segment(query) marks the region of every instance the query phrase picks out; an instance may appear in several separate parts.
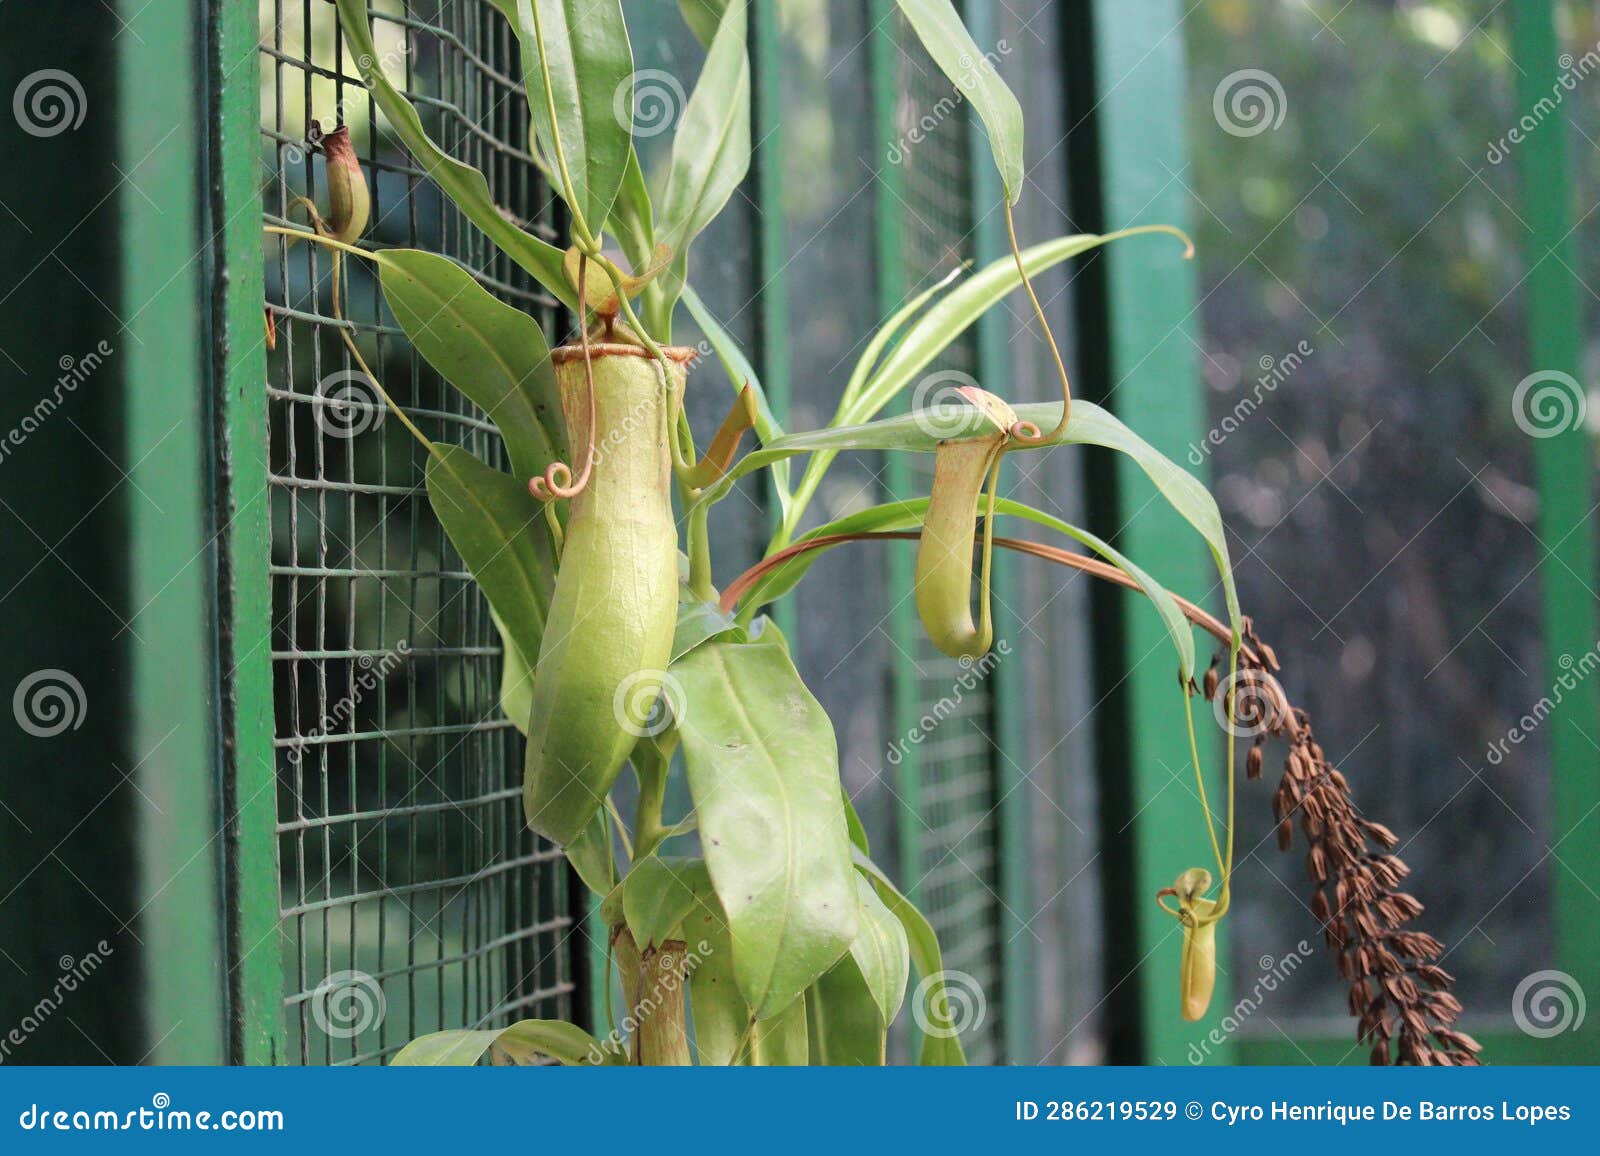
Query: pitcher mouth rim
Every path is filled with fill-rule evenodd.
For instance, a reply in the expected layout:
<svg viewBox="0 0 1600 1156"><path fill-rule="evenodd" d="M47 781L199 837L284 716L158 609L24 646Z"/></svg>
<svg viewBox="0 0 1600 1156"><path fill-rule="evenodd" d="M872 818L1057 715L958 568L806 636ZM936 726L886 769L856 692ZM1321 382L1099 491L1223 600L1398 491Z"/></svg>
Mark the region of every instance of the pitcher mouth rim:
<svg viewBox="0 0 1600 1156"><path fill-rule="evenodd" d="M648 349L635 345L617 342L591 342L588 346L589 357L593 359L616 356L638 357L653 360L655 356ZM580 343L569 343L551 350L552 361L557 365L583 361L585 347ZM698 348L668 346L661 349L670 360L686 366L700 356Z"/></svg>

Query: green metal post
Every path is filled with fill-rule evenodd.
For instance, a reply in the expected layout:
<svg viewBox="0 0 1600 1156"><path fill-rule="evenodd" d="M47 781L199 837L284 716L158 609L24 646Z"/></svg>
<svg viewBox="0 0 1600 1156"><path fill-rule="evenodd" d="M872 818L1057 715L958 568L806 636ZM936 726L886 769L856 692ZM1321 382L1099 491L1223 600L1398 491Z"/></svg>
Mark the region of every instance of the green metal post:
<svg viewBox="0 0 1600 1156"><path fill-rule="evenodd" d="M214 523L212 333L206 323L211 294L206 274L213 248L200 211L206 182L205 26L187 0L153 0L127 15L117 54L121 106L118 163L129 178L117 197L124 238L120 306L128 359L125 445L130 482L118 495L125 505L128 530L131 746L138 765L132 779L150 804L139 810L137 897L145 976L144 1026L154 1063L220 1063L227 1057L224 856L227 834L219 823L222 789L218 769L216 622L210 616L216 579L217 527Z"/></svg>
<svg viewBox="0 0 1600 1156"><path fill-rule="evenodd" d="M260 230L259 9L254 0L215 0L211 15L208 59L213 116L208 234L212 239L206 270L213 295L210 344L222 441L216 484L219 560L217 576L223 795L228 824L229 948L231 995L230 1054L237 1063L277 1064L285 1061L279 879L276 846L277 801L271 652L270 513L267 452L266 357L262 309L263 253Z"/></svg>
<svg viewBox="0 0 1600 1156"><path fill-rule="evenodd" d="M784 191L785 183L782 114L782 41L778 0L756 0L752 12L753 99L754 167L756 207L758 322L758 363L763 387L779 424L786 424L790 407L789 343L789 303L785 270L788 262ZM795 602L788 598L771 610L780 629L788 636L795 627ZM769 524L776 526L782 515L769 491L767 502Z"/></svg>
<svg viewBox="0 0 1600 1156"><path fill-rule="evenodd" d="M1557 966L1575 976L1584 991L1600 992L1600 924L1593 916L1594 895L1600 890L1600 705L1594 684L1586 682L1564 695L1546 723L1554 778L1554 881ZM1546 556L1541 567L1546 685L1557 688L1572 680L1571 662L1597 645L1593 471L1594 441L1580 421L1574 427L1537 440L1533 450L1539 497L1538 535ZM1586 288L1576 272L1565 119L1558 106L1538 131L1529 133L1517 152L1523 187L1523 217L1528 225L1526 286L1531 358L1529 372L1556 371L1581 384L1582 365L1580 295ZM1532 0L1512 0L1510 11L1519 108L1527 110L1547 101L1562 74L1553 5Z"/></svg>
<svg viewBox="0 0 1600 1156"><path fill-rule="evenodd" d="M1125 598L1098 598L1102 621L1111 623L1111 644L1102 646L1102 684L1110 693L1101 715L1103 833L1108 863L1107 919L1110 1046L1113 1060L1179 1064L1201 1057L1226 1063L1229 1046L1191 1053L1207 1026L1185 1024L1179 1015L1178 965L1181 940L1177 922L1157 908L1153 895L1187 867L1211 864L1182 717L1182 699L1168 644L1154 611ZM1171 0L1133 5L1097 0L1067 12L1068 68L1078 126L1068 144L1074 160L1075 216L1096 231L1147 223L1185 224L1189 208L1183 186L1169 176L1185 168L1185 87L1181 5ZM1206 425L1187 327L1195 305L1194 279L1171 242L1149 238L1115 245L1091 265L1080 296L1082 330L1104 336L1084 345L1084 376L1099 400L1136 425L1143 437L1176 461ZM1097 455L1090 490L1095 524L1112 529L1119 547L1174 591L1205 592L1217 585L1203 542L1160 500L1135 465L1120 455L1112 463ZM1219 975L1213 1010L1229 1006L1229 984ZM1213 805L1220 807L1221 776L1212 776ZM1201 748L1215 768L1217 744ZM1230 928L1222 931L1222 968Z"/></svg>

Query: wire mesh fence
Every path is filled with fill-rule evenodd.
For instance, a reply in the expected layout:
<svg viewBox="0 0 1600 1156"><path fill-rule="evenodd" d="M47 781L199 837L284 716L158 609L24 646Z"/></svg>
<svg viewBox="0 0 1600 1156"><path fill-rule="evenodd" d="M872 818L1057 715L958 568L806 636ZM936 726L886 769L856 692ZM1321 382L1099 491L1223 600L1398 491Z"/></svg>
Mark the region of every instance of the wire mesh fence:
<svg viewBox="0 0 1600 1156"><path fill-rule="evenodd" d="M520 809L520 736L499 709L501 649L487 605L432 515L423 488L424 452L387 410L344 344L350 335L384 386L429 438L462 445L498 468L507 464L493 424L417 357L384 310L378 283L358 261L344 262L348 293L341 309L333 300L327 252L276 237L268 252L267 324L277 332L269 363L271 556L284 1002L291 1058L303 1063L382 1062L413 1036L440 1028L493 1026L521 1018L573 1016L587 964L587 939L576 931L569 871L558 850L526 831ZM317 0L263 0L260 10L264 208L268 223L305 225L301 196L316 203L322 182L319 133L346 123L373 190L372 245L423 247L461 260L492 293L554 326L557 305L470 226L387 136L340 35L332 6ZM374 6L378 66L405 86L431 136L455 157L484 171L496 201L530 228L554 236L548 201L527 150L528 128L512 34L501 14L482 0L415 0Z"/></svg>
<svg viewBox="0 0 1600 1156"><path fill-rule="evenodd" d="M945 968L972 977L960 985L982 993L986 1015L970 1019L962 1040L973 1063L999 1063L1003 1058L999 803L992 731L993 701L981 667L942 655L919 630L915 662L918 710L922 734L918 751L920 820L917 831L901 833L921 844L920 900L944 947ZM934 125L905 155L902 194L903 274L911 285L973 257L974 200L970 164L970 134L975 131L964 106L951 107L950 83L915 50L913 33L897 18L902 117L905 124ZM996 389L997 383L979 381L976 341L970 334L948 347L933 373L950 376L943 383L925 378L936 389L972 383ZM915 455L912 468L913 492L930 493L933 475L932 456Z"/></svg>

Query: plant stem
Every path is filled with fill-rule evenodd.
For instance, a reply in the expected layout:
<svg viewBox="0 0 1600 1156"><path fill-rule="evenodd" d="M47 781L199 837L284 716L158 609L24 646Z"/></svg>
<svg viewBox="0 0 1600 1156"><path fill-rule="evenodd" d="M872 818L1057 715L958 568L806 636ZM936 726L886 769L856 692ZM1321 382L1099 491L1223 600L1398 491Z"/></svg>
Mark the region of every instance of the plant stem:
<svg viewBox="0 0 1600 1156"><path fill-rule="evenodd" d="M700 503L692 507L688 523L688 540L690 563L689 585L696 598L708 602L715 600L716 594L712 581L710 542L708 523L709 503Z"/></svg>
<svg viewBox="0 0 1600 1156"><path fill-rule="evenodd" d="M668 941L655 948L646 949L641 961L638 1040L639 1044L639 1063L644 1066L688 1066L692 1063L687 1032L684 993L687 951L682 941Z"/></svg>
<svg viewBox="0 0 1600 1156"><path fill-rule="evenodd" d="M633 1019L634 1025L630 1042L630 1061L636 1065L640 1063L640 1034L637 1018L640 1002L641 957L637 946L629 930L625 926L612 929L611 935L618 972L623 990L625 1011L623 1023Z"/></svg>
<svg viewBox="0 0 1600 1156"><path fill-rule="evenodd" d="M635 747L632 760L638 784L638 797L635 814L634 831L634 852L632 857L635 862L648 856L665 836L665 829L662 823L662 812L668 776L668 761L656 746L654 739L645 738Z"/></svg>

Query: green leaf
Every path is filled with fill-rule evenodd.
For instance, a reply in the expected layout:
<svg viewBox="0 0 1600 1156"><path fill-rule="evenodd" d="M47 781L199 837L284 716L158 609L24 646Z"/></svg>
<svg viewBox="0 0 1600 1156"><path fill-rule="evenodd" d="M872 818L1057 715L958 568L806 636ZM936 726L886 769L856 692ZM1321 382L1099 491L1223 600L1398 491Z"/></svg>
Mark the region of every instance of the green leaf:
<svg viewBox="0 0 1600 1156"><path fill-rule="evenodd" d="M390 1060L390 1066L473 1066L493 1047L519 1064L536 1063L541 1055L571 1066L609 1062L610 1058L598 1040L574 1025L562 1021L524 1020L503 1029L445 1031L420 1037L408 1044Z"/></svg>
<svg viewBox="0 0 1600 1156"><path fill-rule="evenodd" d="M620 0L492 0L516 30L521 44L525 86L532 117L534 139L553 163L557 154L552 142L559 140L577 209L591 231L601 231L610 217L632 150L633 59ZM544 78L549 71L549 93Z"/></svg>
<svg viewBox="0 0 1600 1156"><path fill-rule="evenodd" d="M1223 523L1216 502L1201 482L1162 454L1104 408L1085 401L1073 401L1069 427L1054 441L1041 444L1087 444L1115 450L1131 457L1147 475L1170 505L1203 536L1210 548L1224 588L1229 617L1237 632L1240 612ZM941 412L936 421L930 421L925 413L913 413L853 426L832 427L784 437L738 461L714 497L739 478L774 461L819 450L856 450L934 452L940 440L977 436L993 429L988 417L977 408L949 414ZM1015 406L1017 416L1045 430L1053 429L1061 414L1061 402ZM852 517L866 518L898 504L891 504ZM1008 511L1027 517L1022 507ZM834 525L850 525L849 517ZM1086 537L1079 539L1099 549Z"/></svg>
<svg viewBox="0 0 1600 1156"><path fill-rule="evenodd" d="M569 308L577 308L577 298L562 269L563 251L515 226L495 205L483 173L452 158L426 136L417 112L405 97L382 73L380 57L372 38L368 0L335 0L347 41L347 50L355 59L359 73L404 146L454 204L502 250Z"/></svg>
<svg viewBox="0 0 1600 1156"><path fill-rule="evenodd" d="M642 271L649 267L655 256L655 237L652 202L644 175L636 153L630 149L621 187L607 229L616 236L628 261L635 271Z"/></svg>
<svg viewBox="0 0 1600 1156"><path fill-rule="evenodd" d="M826 1066L880 1066L886 1063L886 1028L879 1008L854 958L846 956L815 983L805 996L808 1033L809 1059L812 1064Z"/></svg>
<svg viewBox="0 0 1600 1156"><path fill-rule="evenodd" d="M623 881L622 905L626 923L639 949L644 950L680 936L685 918L693 911L702 896L711 893L710 879L703 860L680 857L650 856L633 864Z"/></svg>
<svg viewBox="0 0 1600 1156"><path fill-rule="evenodd" d="M900 922L906 934L911 961L924 982L945 972L936 934L926 919L866 855L856 852L855 865L873 884L884 904ZM925 1066L962 1066L966 1061L958 1037L924 1032L920 1063ZM924 997L926 1022L941 1023L941 1017L934 1012L943 998L943 984L941 980L929 984L927 990L919 992Z"/></svg>
<svg viewBox="0 0 1600 1156"><path fill-rule="evenodd" d="M783 436L783 430L755 371L731 337L717 320L692 286L683 285L682 300L712 348L735 390L749 384L757 400L757 414L754 427L762 445L766 445ZM782 515L787 517L792 499L790 487L790 469L786 460L772 463L773 489Z"/></svg>
<svg viewBox="0 0 1600 1156"><path fill-rule="evenodd" d="M756 1023L750 1033L748 1061L753 1066L806 1066L809 1062L807 1011L803 995L781 1011L768 1018Z"/></svg>
<svg viewBox="0 0 1600 1156"><path fill-rule="evenodd" d="M908 939L904 928L865 878L858 875L857 884L860 903L860 930L849 952L886 1026L894 1021L904 998L910 967Z"/></svg>
<svg viewBox="0 0 1600 1156"><path fill-rule="evenodd" d="M1128 574L1154 605L1168 631L1178 655L1181 675L1185 683L1193 675L1195 660L1193 628L1169 591L1135 563L1097 536L1026 504L1003 498L996 500L996 514L1021 518L1052 529L1078 541ZM819 527L800 538L800 542L836 534L896 531L920 526L930 499L914 499L874 506ZM824 550L800 553L774 569L752 588L741 603L741 611L748 613L779 598L795 587ZM1079 403L1074 402L1075 422Z"/></svg>
<svg viewBox="0 0 1600 1156"><path fill-rule="evenodd" d="M523 479L534 477L565 454L564 420L544 332L532 317L494 297L458 264L448 258L419 250L391 249L377 254L381 287L387 303L411 343L442 376L492 418L505 441L514 474Z"/></svg>
<svg viewBox="0 0 1600 1156"><path fill-rule="evenodd" d="M841 397L839 412L846 412L876 368L885 350L907 323L925 307L930 300L959 279L966 267L965 263L951 271L942 279L919 293L892 315L873 335L858 361Z"/></svg>
<svg viewBox="0 0 1600 1156"><path fill-rule="evenodd" d="M847 422L863 421L880 411L984 314L1022 284L1014 259L1008 256L995 261L945 295L912 324L896 347L887 355L847 411L841 407L841 418ZM1060 263L1113 241L1150 232L1170 232L1165 226L1135 228L1104 234L1086 234L1061 237L1023 250L1021 258L1031 278Z"/></svg>
<svg viewBox="0 0 1600 1156"><path fill-rule="evenodd" d="M603 808L596 813L577 838L565 848L566 856L581 879L594 894L603 898L609 895L616 887L616 863L612 852L609 814Z"/></svg>
<svg viewBox="0 0 1600 1156"><path fill-rule="evenodd" d="M862 853L870 854L870 847L867 832L849 796L848 791L841 784L841 789L848 831L852 845Z"/></svg>
<svg viewBox="0 0 1600 1156"><path fill-rule="evenodd" d="M683 711L678 723L706 861L732 930L734 962L739 987L759 1020L783 1011L848 950L858 931L858 899L850 871L850 846L842 804L835 737L827 715L803 683L784 649L770 644L710 642L672 664L670 674L680 683Z"/></svg>
<svg viewBox="0 0 1600 1156"><path fill-rule="evenodd" d="M679 0L679 6L684 19L702 46L708 46L712 43L723 15L727 9L729 0Z"/></svg>
<svg viewBox="0 0 1600 1156"><path fill-rule="evenodd" d="M698 1061L701 1065L724 1066L734 1064L750 1020L749 1007L739 989L735 971L733 943L727 919L715 892L698 895L696 905L684 922L684 933L688 951L696 956L695 966L689 974L690 1003Z"/></svg>
<svg viewBox="0 0 1600 1156"><path fill-rule="evenodd" d="M660 238L673 249L682 272L690 243L718 213L747 174L751 154L750 117L750 69L747 47L747 0L734 0L720 23L696 86L685 106L676 131L661 209Z"/></svg>
<svg viewBox="0 0 1600 1156"><path fill-rule="evenodd" d="M491 602L491 615L500 637L502 646L502 673L500 699L502 711L522 735L526 737L532 702L533 666L522 652L509 628L500 619Z"/></svg>
<svg viewBox="0 0 1600 1156"><path fill-rule="evenodd" d="M705 602L680 602L672 650L672 659L676 660L707 641L721 634L737 629L737 624L732 615L722 611L718 604Z"/></svg>
<svg viewBox="0 0 1600 1156"><path fill-rule="evenodd" d="M984 125L1009 201L1015 205L1020 196L1024 177L1023 116L1019 102L968 32L951 0L898 0L900 8L936 63L978 113Z"/></svg>
<svg viewBox="0 0 1600 1156"><path fill-rule="evenodd" d="M524 483L488 466L461 447L439 444L427 465L426 480L431 505L439 521L489 601L492 610L519 654L514 661L508 654L507 665L538 653L554 584L554 562L540 504L530 496Z"/></svg>

